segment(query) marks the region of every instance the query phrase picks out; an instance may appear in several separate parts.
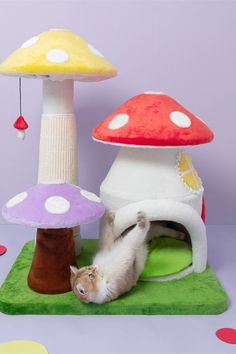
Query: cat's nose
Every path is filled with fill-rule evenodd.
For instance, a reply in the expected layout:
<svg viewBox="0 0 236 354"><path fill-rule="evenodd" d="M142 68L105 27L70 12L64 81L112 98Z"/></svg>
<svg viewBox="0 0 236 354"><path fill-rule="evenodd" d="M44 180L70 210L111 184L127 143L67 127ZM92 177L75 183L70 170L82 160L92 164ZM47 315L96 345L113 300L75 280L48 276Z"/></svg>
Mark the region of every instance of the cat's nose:
<svg viewBox="0 0 236 354"><path fill-rule="evenodd" d="M81 289L80 287L79 292L84 295L85 293L84 289L82 287Z"/></svg>
<svg viewBox="0 0 236 354"><path fill-rule="evenodd" d="M87 294L87 292L81 285L80 287L79 285L78 290L81 295L83 295Z"/></svg>

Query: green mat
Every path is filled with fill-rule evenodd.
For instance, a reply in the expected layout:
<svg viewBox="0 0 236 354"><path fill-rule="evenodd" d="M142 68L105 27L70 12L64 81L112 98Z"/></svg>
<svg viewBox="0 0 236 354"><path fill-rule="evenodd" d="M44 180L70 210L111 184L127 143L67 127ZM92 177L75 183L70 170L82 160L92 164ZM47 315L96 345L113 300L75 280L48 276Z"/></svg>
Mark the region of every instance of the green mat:
<svg viewBox="0 0 236 354"><path fill-rule="evenodd" d="M181 271L191 265L192 261L192 251L190 245L183 241L168 237L160 237L152 240L149 246L149 254L146 262L145 267L140 277L141 279L145 279L165 276L177 273Z"/></svg>
<svg viewBox="0 0 236 354"><path fill-rule="evenodd" d="M227 296L209 265L205 272L200 274L194 273L182 279L168 282L145 282L139 281L137 285L127 294L112 302L103 305L89 304L83 304L78 301L72 292L58 295L44 295L36 293L29 289L27 285L27 276L33 255L34 241L26 243L0 290L0 311L9 314L77 314L81 315L104 314L209 314L218 314L224 312L227 308ZM96 240L82 240L83 251L79 258L79 264L82 266L90 263L96 246Z"/></svg>

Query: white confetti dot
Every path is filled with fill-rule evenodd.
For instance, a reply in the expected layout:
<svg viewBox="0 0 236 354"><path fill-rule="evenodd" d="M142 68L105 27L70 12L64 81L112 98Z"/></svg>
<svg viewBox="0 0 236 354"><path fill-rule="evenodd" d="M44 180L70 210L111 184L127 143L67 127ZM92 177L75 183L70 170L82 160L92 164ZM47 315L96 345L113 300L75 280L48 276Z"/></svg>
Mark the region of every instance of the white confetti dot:
<svg viewBox="0 0 236 354"><path fill-rule="evenodd" d="M69 57L68 53L63 50L59 49L53 49L49 51L48 51L46 55L48 61L52 63L62 63L66 62L69 58Z"/></svg>
<svg viewBox="0 0 236 354"><path fill-rule="evenodd" d="M89 200L96 202L99 202L97 203L101 202L101 199L96 195L95 194L85 190L81 190L80 192L82 196L83 196Z"/></svg>
<svg viewBox="0 0 236 354"><path fill-rule="evenodd" d="M97 50L96 48L89 44L88 43L88 47L90 51L97 55L101 57L104 57L102 53Z"/></svg>
<svg viewBox="0 0 236 354"><path fill-rule="evenodd" d="M164 95L164 93L160 91L161 92L155 91L147 91L143 93L146 94L151 94L160 95Z"/></svg>
<svg viewBox="0 0 236 354"><path fill-rule="evenodd" d="M39 38L38 36L35 36L33 37L22 44L21 48L26 48L30 47L36 43L38 42Z"/></svg>
<svg viewBox="0 0 236 354"><path fill-rule="evenodd" d="M118 129L122 127L128 123L129 119L129 115L127 114L119 114L115 116L110 122L108 126L109 129L114 130Z"/></svg>
<svg viewBox="0 0 236 354"><path fill-rule="evenodd" d="M45 203L45 208L49 213L54 214L64 214L68 212L70 208L70 203L66 198L59 196L52 196L47 199Z"/></svg>
<svg viewBox="0 0 236 354"><path fill-rule="evenodd" d="M13 207L19 204L26 199L28 195L27 192L23 192L15 196L7 202L6 207L9 208Z"/></svg>
<svg viewBox="0 0 236 354"><path fill-rule="evenodd" d="M179 127L184 128L189 128L191 125L191 121L189 117L185 114L181 112L177 111L175 111L170 114L170 118L173 123Z"/></svg>

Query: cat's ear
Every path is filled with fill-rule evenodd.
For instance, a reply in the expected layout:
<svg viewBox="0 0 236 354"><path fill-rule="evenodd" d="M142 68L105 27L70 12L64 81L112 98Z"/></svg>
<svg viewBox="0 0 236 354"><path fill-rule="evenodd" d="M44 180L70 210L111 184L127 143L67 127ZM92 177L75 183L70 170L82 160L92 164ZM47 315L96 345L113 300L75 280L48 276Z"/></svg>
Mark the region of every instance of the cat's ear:
<svg viewBox="0 0 236 354"><path fill-rule="evenodd" d="M78 268L74 266L70 266L70 271L72 280L74 278L78 270Z"/></svg>

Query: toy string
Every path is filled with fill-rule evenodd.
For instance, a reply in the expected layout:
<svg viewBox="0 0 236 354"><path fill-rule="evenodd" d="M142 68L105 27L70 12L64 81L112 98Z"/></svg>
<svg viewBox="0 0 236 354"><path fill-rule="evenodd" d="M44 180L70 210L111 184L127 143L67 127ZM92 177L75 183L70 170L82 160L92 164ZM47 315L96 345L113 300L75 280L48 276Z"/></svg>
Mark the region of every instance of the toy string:
<svg viewBox="0 0 236 354"><path fill-rule="evenodd" d="M20 111L20 116L22 116L22 84L21 77L19 77L19 97Z"/></svg>

